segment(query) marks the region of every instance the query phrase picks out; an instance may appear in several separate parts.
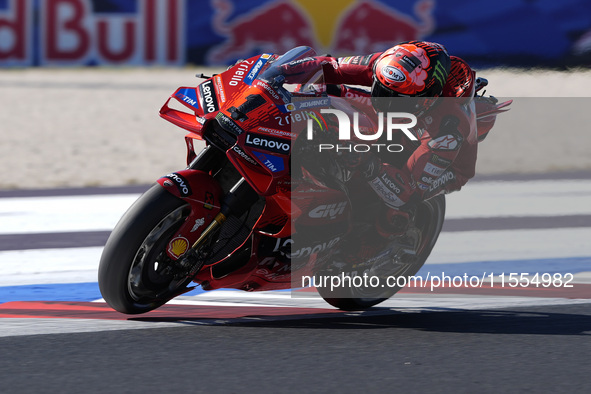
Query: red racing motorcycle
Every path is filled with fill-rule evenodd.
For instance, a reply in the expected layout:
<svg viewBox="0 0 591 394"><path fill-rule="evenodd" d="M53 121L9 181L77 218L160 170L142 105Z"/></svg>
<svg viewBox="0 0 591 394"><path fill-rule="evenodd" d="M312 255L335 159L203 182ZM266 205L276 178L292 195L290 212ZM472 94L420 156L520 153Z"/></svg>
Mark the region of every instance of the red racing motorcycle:
<svg viewBox="0 0 591 394"><path fill-rule="evenodd" d="M101 257L98 276L100 290L105 301L117 311L129 314L148 312L199 286L206 290L226 288L254 291L303 288L313 285L329 304L345 310L366 309L393 296L402 286L384 284L386 279L414 275L425 262L436 242L444 221L445 198L439 195L417 204L410 213L410 224L404 234L388 238L375 233L375 218L383 213L383 204L369 188L368 183L354 176L343 179L343 172L329 155L313 153L316 146L305 138L308 125L319 123L318 108L330 106L351 114L359 110L352 102L329 96L322 84L322 69L312 69L294 86L287 85L283 65L316 55L309 47L298 47L282 55L265 54L241 61L221 74L208 77L198 86L178 88L159 111L161 117L186 130L187 168L162 177L129 208L111 233ZM484 122L506 107L488 99L478 112ZM377 282L332 286L335 278L369 276ZM359 121L367 127L375 127L370 116ZM333 278L329 286L325 278ZM206 148L198 147L203 140Z"/></svg>

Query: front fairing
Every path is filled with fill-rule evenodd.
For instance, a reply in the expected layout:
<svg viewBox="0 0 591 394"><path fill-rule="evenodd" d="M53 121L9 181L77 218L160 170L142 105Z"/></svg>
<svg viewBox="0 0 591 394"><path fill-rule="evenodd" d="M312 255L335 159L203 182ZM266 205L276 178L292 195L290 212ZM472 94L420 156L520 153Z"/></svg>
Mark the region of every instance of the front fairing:
<svg viewBox="0 0 591 394"><path fill-rule="evenodd" d="M295 86L289 85L287 64L316 55L314 51L307 47L298 47L281 56L263 54L247 61L249 67L242 76L235 70L240 64L220 75L227 100L216 115L216 120L222 128L236 136L236 144L227 151L228 158L257 192L262 195L272 195L278 192L278 184L290 175L290 158L292 145L299 133L294 130L294 124L300 126L299 130L303 130L308 116L301 112L292 110ZM313 67L299 80L305 84L313 79L317 82L323 80L321 67ZM236 83L236 78L241 78L241 83ZM296 95L312 94L301 92Z"/></svg>

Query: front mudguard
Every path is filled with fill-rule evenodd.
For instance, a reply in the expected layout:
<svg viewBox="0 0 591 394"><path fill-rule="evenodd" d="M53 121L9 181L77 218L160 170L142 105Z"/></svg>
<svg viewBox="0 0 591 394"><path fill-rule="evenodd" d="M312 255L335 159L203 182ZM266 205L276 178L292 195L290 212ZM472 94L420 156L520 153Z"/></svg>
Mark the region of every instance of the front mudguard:
<svg viewBox="0 0 591 394"><path fill-rule="evenodd" d="M170 173L156 181L167 191L178 198L188 203L190 207L190 213L183 224L170 240L167 249L167 253L171 259L177 260L182 255L191 247L220 211L223 197L223 192L219 184L212 176L205 172L197 170L188 169Z"/></svg>

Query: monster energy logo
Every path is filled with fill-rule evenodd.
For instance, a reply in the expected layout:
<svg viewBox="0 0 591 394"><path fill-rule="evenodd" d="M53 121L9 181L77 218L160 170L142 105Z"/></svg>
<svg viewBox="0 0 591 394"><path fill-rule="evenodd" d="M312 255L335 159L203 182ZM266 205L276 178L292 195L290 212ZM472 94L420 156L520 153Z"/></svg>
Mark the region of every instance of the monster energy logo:
<svg viewBox="0 0 591 394"><path fill-rule="evenodd" d="M440 84L441 86L445 85L445 84L447 77L447 73L440 61L437 61L437 64L435 65L434 72L434 76Z"/></svg>

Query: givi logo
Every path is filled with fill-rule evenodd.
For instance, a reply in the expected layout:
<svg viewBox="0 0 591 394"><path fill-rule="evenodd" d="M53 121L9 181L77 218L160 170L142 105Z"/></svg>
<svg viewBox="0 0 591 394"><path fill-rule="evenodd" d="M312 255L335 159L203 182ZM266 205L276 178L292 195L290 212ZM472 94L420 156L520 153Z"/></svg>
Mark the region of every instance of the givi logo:
<svg viewBox="0 0 591 394"><path fill-rule="evenodd" d="M343 214L346 207L347 201L336 204L329 204L321 205L315 208L309 212L309 217L314 218L327 218L334 219L338 216Z"/></svg>

